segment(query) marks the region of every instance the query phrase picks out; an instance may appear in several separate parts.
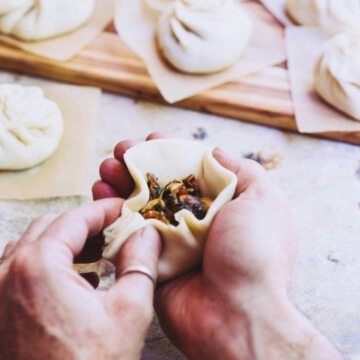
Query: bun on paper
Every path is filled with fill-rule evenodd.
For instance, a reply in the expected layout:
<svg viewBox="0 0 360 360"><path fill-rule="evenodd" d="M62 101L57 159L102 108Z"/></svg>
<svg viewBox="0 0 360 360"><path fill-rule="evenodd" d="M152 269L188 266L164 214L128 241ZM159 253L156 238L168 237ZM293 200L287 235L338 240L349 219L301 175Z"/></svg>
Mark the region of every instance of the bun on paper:
<svg viewBox="0 0 360 360"><path fill-rule="evenodd" d="M204 74L216 72L223 70L237 61L247 48L253 29L252 20L243 8L233 0L176 0L161 13L157 28L157 42L160 53L173 67L182 72L193 74Z"/></svg>
<svg viewBox="0 0 360 360"><path fill-rule="evenodd" d="M73 31L85 23L92 16L95 6L95 0L0 0L0 33L10 35L25 41L38 41L58 36Z"/></svg>
<svg viewBox="0 0 360 360"><path fill-rule="evenodd" d="M356 120L360 120L360 31L356 32L351 31L337 34L327 42L318 59L314 69L314 87L319 96L328 103Z"/></svg>
<svg viewBox="0 0 360 360"><path fill-rule="evenodd" d="M0 84L0 170L19 170L32 167L42 162L50 157L58 147L63 133L63 118L60 110L56 103L44 97L42 89L35 87L27 87L17 84Z"/></svg>

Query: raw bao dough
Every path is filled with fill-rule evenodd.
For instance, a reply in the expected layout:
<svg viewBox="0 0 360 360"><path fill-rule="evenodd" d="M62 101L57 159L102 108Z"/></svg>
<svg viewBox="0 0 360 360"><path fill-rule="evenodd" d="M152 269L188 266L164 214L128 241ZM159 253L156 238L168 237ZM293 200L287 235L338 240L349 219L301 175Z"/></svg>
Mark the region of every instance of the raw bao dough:
<svg viewBox="0 0 360 360"><path fill-rule="evenodd" d="M92 16L95 6L95 0L5 0L0 0L0 32L6 34L11 35L25 41L36 41L58 36L74 30L85 23ZM11 1L11 6L8 4Z"/></svg>
<svg viewBox="0 0 360 360"><path fill-rule="evenodd" d="M314 86L318 94L328 103L357 120L360 120L360 32L345 32L332 37L326 44L321 55L317 61L314 71Z"/></svg>
<svg viewBox="0 0 360 360"><path fill-rule="evenodd" d="M145 142L130 149L123 156L136 185L134 192L123 204L121 217L104 231L106 246L102 256L114 263L122 245L133 232L147 225L152 225L161 233L164 245L162 253L160 257L158 281L160 282L168 280L191 269L201 263L204 243L210 225L216 213L220 207L232 199L237 181L235 174L221 166L213 157L211 149L196 142L176 139L160 139ZM149 200L149 191L146 180L146 175L149 171L156 176L161 187L165 186L168 182L176 179L182 179L191 174L194 175L204 196L214 199L206 215L202 220L198 220L190 211L184 209L176 213L175 217L179 222L179 226L167 225L156 219L146 219L138 212Z"/></svg>
<svg viewBox="0 0 360 360"><path fill-rule="evenodd" d="M177 1L175 0L145 0L148 5L152 8L159 11L165 10L164 9L170 2ZM235 2L241 2L246 1L248 0L235 0Z"/></svg>
<svg viewBox="0 0 360 360"><path fill-rule="evenodd" d="M287 0L286 7L288 13L293 20L300 25L313 26L319 27L330 35L334 35L342 31L355 30L360 30L360 0Z"/></svg>
<svg viewBox="0 0 360 360"><path fill-rule="evenodd" d="M145 0L148 6L149 6L153 9L157 10L161 12L166 6L170 4L173 0Z"/></svg>
<svg viewBox="0 0 360 360"><path fill-rule="evenodd" d="M17 84L0 84L0 170L19 170L35 166L51 156L57 148L63 133L63 118L59 108L53 101L45 98L42 89L35 87L27 87Z"/></svg>
<svg viewBox="0 0 360 360"><path fill-rule="evenodd" d="M4 14L18 9L27 4L33 0L0 0L0 14Z"/></svg>
<svg viewBox="0 0 360 360"><path fill-rule="evenodd" d="M249 43L253 27L252 22L248 14L243 10L242 5L236 3L232 0L177 0L165 9L160 17L157 28L157 41L160 52L169 63L182 72L194 74L203 74L221 71L233 64L240 58Z"/></svg>

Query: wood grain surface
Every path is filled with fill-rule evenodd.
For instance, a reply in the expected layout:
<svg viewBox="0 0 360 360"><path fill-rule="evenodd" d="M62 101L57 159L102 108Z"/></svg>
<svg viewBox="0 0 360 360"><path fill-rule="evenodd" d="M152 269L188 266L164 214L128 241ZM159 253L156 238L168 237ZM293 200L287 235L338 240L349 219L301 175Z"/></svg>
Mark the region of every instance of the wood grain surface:
<svg viewBox="0 0 360 360"><path fill-rule="evenodd" d="M95 39L89 46L85 48L72 59L66 62L59 62L40 57L10 46L0 43L0 68L4 69L74 84L96 86L108 91L144 100L167 104L148 74L144 64L140 58L128 48L115 32L111 23L108 28ZM291 131L298 132L294 115L294 109L290 91L286 63L266 69L257 74L229 82L171 105L207 113L219 115ZM360 132L329 132L312 135L319 137L356 144L360 144Z"/></svg>

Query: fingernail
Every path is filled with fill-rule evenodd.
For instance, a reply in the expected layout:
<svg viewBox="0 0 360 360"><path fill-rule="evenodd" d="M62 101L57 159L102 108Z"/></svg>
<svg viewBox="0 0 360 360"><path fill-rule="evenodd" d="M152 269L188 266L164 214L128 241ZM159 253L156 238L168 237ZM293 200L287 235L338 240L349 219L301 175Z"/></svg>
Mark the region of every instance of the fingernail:
<svg viewBox="0 0 360 360"><path fill-rule="evenodd" d="M219 147L215 147L213 151L215 152L224 153L225 153L225 150Z"/></svg>

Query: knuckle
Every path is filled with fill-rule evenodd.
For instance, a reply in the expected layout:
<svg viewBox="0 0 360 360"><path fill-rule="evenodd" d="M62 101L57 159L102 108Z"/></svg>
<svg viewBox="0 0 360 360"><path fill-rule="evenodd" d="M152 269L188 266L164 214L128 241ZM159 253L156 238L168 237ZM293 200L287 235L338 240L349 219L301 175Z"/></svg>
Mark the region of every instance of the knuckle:
<svg viewBox="0 0 360 360"><path fill-rule="evenodd" d="M10 271L13 278L16 283L16 279L21 280L32 279L34 276L35 265L34 267L35 259L31 247L27 246L22 246L17 249L16 254L13 258L11 264Z"/></svg>
<svg viewBox="0 0 360 360"><path fill-rule="evenodd" d="M50 220L56 215L54 214L48 213L50 214L47 214L41 215L37 217L32 220L31 224L37 224L46 220Z"/></svg>

